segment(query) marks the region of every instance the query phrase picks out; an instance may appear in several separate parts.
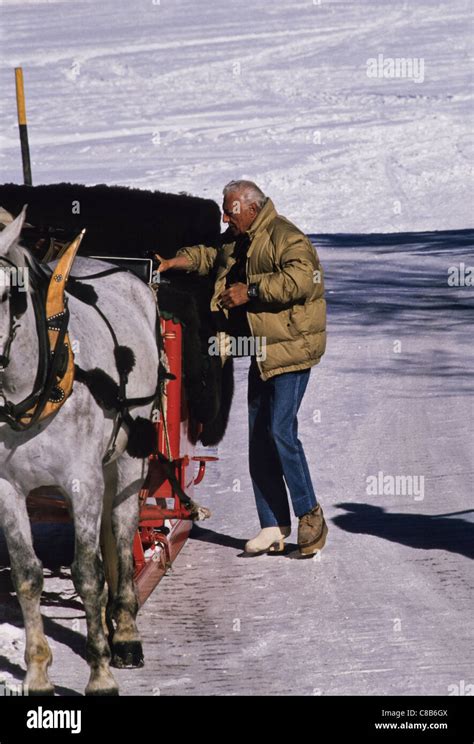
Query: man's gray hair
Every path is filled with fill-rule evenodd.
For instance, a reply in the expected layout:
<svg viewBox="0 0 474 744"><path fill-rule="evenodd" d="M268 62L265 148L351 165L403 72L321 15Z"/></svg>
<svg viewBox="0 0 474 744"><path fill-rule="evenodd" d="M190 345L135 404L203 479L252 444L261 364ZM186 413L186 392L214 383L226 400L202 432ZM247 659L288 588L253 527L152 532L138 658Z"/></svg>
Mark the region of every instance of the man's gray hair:
<svg viewBox="0 0 474 744"><path fill-rule="evenodd" d="M230 193L235 193L239 195L242 201L246 204L250 204L255 203L259 211L261 210L265 203L267 197L265 195L262 191L254 182L246 180L232 180L224 187L223 192L224 196Z"/></svg>

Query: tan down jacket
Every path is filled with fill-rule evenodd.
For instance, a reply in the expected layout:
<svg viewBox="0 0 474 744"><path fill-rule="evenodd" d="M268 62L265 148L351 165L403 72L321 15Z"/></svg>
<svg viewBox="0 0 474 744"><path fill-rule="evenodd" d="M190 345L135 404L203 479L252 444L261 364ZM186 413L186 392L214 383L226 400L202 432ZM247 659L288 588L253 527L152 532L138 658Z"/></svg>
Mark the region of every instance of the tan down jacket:
<svg viewBox="0 0 474 744"><path fill-rule="evenodd" d="M247 232L251 242L248 249L246 266L248 283L258 283L259 298L249 301L245 306L249 325L253 336L263 341L265 353L256 357L262 381L279 374L308 368L318 363L325 350L326 339L325 326L326 314L323 273L316 251L307 237L292 223L277 213L269 197ZM211 300L211 311L227 312L219 303L218 297L225 288L225 277L236 260L232 257L235 241L230 233L225 233L222 245L218 248L201 245L180 249L176 255L186 255L191 261L190 271L196 271L201 275L207 275L215 267L216 273L214 293Z"/></svg>

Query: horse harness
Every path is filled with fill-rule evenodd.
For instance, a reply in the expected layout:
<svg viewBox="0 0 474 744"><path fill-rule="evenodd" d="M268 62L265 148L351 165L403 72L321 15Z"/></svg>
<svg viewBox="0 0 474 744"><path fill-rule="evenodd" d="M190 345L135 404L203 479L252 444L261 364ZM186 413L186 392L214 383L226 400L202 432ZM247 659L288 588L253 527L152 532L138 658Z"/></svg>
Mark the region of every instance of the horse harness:
<svg viewBox="0 0 474 744"><path fill-rule="evenodd" d="M10 293L10 317L9 334L4 348L0 356L0 420L8 424L13 430L24 431L56 412L60 408L71 393L74 379L74 357L68 335L69 314L65 289L71 268L85 231L83 230L68 246L53 272L45 293L45 278L40 269L32 264L28 266L29 274L33 279L32 299L34 308L39 346L38 370L32 393L20 402L15 404L6 398L3 379L5 371L9 364L12 344L20 324L18 320L26 310L26 294L23 298L17 286L13 287ZM3 256L2 261L14 266L13 262Z"/></svg>
<svg viewBox="0 0 474 744"><path fill-rule="evenodd" d="M39 344L39 357L37 374L32 393L19 403L15 404L7 399L3 390L3 376L9 364L11 347L20 324L18 320L26 310L26 296L22 298L16 285L10 293L10 321L8 338L0 356L0 421L6 423L15 431L24 431L58 411L71 394L75 377L77 381L86 384L94 396L94 391L86 372L76 365L68 334L69 314L65 289L74 260L85 232L84 229L66 248L52 274L45 292L46 273L33 265L28 266L34 279L32 296ZM163 369L163 380L158 373L157 387L153 394L137 398L126 398L128 372L118 366L120 380L112 409L116 415L111 445L104 459L105 465L114 454L117 436L123 422L130 427L133 423L128 409L134 406L141 406L158 400L162 417L165 422L165 415L162 407L165 379L175 377ZM197 506L184 491L176 477L169 456L155 450L155 456L161 463L169 480L183 505L193 513ZM116 361L125 347L119 346L114 330L106 317L93 301L88 300L105 322L112 336ZM80 279L99 278L123 270L115 267ZM3 256L2 261L15 266L9 259ZM98 403L104 406L104 401L95 396Z"/></svg>

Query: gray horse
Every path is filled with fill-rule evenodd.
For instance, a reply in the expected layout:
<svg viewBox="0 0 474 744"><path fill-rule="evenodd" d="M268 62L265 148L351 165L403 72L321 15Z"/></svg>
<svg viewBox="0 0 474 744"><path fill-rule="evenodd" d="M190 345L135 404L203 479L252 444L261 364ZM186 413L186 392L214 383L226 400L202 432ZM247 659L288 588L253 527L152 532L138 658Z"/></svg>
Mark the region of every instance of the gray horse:
<svg viewBox="0 0 474 744"><path fill-rule="evenodd" d="M110 670L111 650L117 666L140 666L143 662L141 645L135 622L138 606L133 584L132 543L138 520L138 493L145 476L146 460L133 458L125 451L128 433L126 427L120 429L115 453L105 467L103 461L113 438L114 416L98 404L86 385L76 381L71 395L57 413L25 431L15 431L6 423L0 423L0 526L4 531L10 556L12 577L23 615L26 634L26 683L30 694L51 694L54 688L48 677L52 654L44 633L40 607L43 578L42 565L34 551L25 500L30 491L42 486L59 488L64 495L73 518L75 530L75 553L72 568L73 581L84 605L87 623L87 659L91 672L85 694L98 695L117 694L118 686ZM159 355L156 340L157 307L152 291L136 277L124 271L90 281L98 297L98 306L111 325L119 344L132 348L136 361L127 386L127 397L151 396L157 386ZM84 370L98 368L119 382L110 329L94 308L77 298L69 296L69 333L77 364ZM31 393L38 367L39 347L31 287L26 294L26 309L15 322L17 329L9 348L9 363L0 374L2 396L16 404ZM24 212L0 233L0 271L27 267L28 256L18 242L24 219ZM0 286L0 357L4 358L11 328L10 315L14 315L9 284L4 280ZM96 260L77 258L73 268L74 277L85 277L111 266ZM105 576L114 600L108 607L109 635L104 614L106 588ZM153 403L134 408L133 412L148 419ZM107 547L101 560L101 543Z"/></svg>

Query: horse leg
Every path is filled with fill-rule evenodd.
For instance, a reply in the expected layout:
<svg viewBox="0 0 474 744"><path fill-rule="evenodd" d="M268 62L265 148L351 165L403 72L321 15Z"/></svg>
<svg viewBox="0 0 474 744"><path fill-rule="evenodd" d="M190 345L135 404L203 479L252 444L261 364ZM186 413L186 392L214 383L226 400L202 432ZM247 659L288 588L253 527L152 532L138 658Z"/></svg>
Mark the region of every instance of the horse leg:
<svg viewBox="0 0 474 744"><path fill-rule="evenodd" d="M54 693L54 688L48 677L48 668L52 661L52 654L44 633L42 616L40 610L40 601L43 584L43 568L33 549L32 533L26 507L26 498L3 479L0 483L0 523L4 531L10 558L12 578L22 612L26 636L25 659L27 669L25 684L30 695L50 695Z"/></svg>
<svg viewBox="0 0 474 744"><path fill-rule="evenodd" d="M74 517L75 539L75 555L71 570L75 587L83 602L87 621L87 635L86 656L90 669L90 678L85 691L86 695L118 695L118 686L109 668L110 660L110 651L102 620L102 608L104 604L104 591L105 587L104 572L100 552L99 540L104 482L101 470L94 479L89 481L80 480L79 493L75 492L71 501ZM88 472L95 472L92 468Z"/></svg>
<svg viewBox="0 0 474 744"><path fill-rule="evenodd" d="M138 611L138 603L133 580L134 567L133 560L133 539L138 526L139 509L138 494L144 480L143 463L124 454L117 464L116 494L111 513L111 527L115 544L112 555L107 558L112 592L110 612L109 613L114 625L113 635L111 639L112 657L112 665L119 668L133 668L142 667L144 663L142 645L136 624L136 618Z"/></svg>
<svg viewBox="0 0 474 744"><path fill-rule="evenodd" d="M104 468L104 477L105 485L100 539L102 555L108 591L108 598L103 619L105 630L108 636L109 645L111 648L114 629L112 614L113 597L117 594L118 580L118 560L116 544L112 528L112 514L113 504L117 491L117 463L114 461Z"/></svg>

